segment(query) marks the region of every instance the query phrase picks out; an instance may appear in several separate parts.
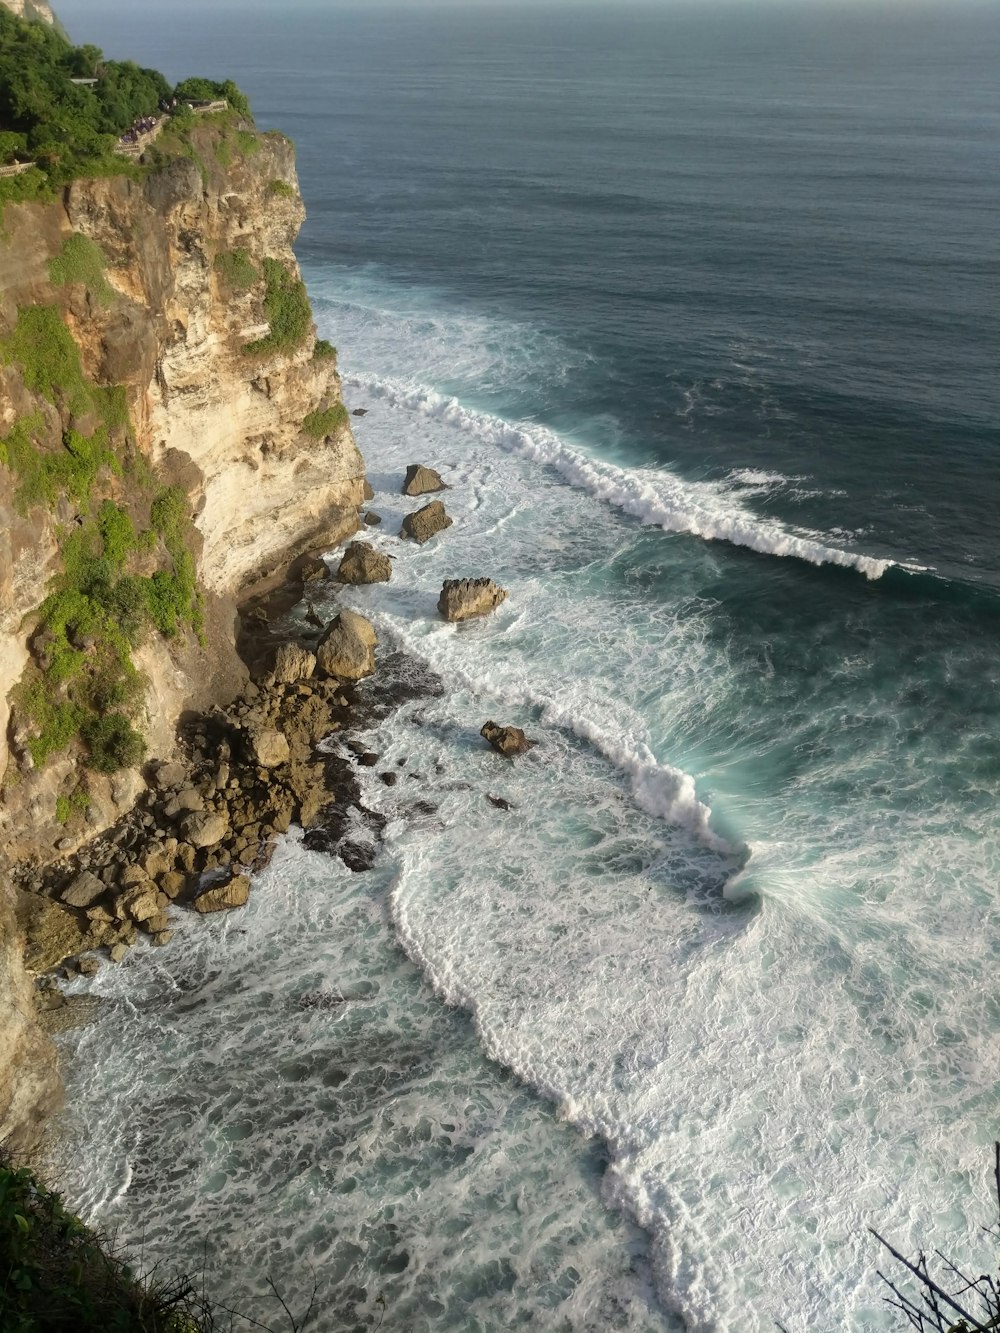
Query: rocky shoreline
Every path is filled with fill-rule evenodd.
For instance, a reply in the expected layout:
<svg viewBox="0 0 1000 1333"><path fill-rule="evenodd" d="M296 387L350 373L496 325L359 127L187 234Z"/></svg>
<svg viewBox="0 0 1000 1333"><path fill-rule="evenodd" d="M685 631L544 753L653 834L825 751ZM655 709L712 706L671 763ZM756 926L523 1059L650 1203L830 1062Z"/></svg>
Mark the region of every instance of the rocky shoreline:
<svg viewBox="0 0 1000 1333"><path fill-rule="evenodd" d="M181 718L174 757L145 766L146 787L127 816L69 856L43 867L15 867L18 922L26 938L25 965L36 977L36 1000L44 1027L51 1033L88 1020L96 1003L86 995L65 996L59 983L121 961L142 936L155 946L167 945L173 936L174 908L186 908L202 914L238 908L248 901L253 876L269 863L278 839L295 823L305 831L305 846L337 856L354 872L372 868L385 819L364 805L356 768L377 767L380 757L355 738L409 699L442 693L440 680L404 655L388 652L375 659L376 635L368 620L344 608L324 623L313 604L340 584L368 583L391 578L391 559L365 543L353 540L344 551L336 575L319 555L299 557L282 582L240 605L237 649L251 677L234 700ZM458 579L445 582L438 608L445 619L456 621L490 613L508 594L488 579ZM483 735L502 755L517 753L531 745L518 731L519 743L499 744L484 726ZM388 787L403 779L419 784L421 775L392 768L378 774ZM420 467L419 484L444 489L436 473ZM434 810L418 797L412 810L424 815Z"/></svg>

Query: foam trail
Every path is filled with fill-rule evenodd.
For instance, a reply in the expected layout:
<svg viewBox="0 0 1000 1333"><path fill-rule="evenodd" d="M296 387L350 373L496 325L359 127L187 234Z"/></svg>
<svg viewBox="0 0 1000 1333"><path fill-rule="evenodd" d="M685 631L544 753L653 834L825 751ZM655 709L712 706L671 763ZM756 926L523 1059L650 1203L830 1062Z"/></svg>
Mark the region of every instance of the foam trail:
<svg viewBox="0 0 1000 1333"><path fill-rule="evenodd" d="M710 482L685 482L660 469L626 469L590 457L564 443L553 431L531 422L511 423L495 415L466 408L454 397L447 398L428 388L403 386L378 375L345 376L345 383L382 396L392 405L442 421L482 441L555 469L571 484L649 525L741 546L766 555L799 559L814 565L831 565L856 569L871 580L880 578L897 561L858 554L826 545L817 534L796 535L779 524L766 522L738 504L726 489Z"/></svg>

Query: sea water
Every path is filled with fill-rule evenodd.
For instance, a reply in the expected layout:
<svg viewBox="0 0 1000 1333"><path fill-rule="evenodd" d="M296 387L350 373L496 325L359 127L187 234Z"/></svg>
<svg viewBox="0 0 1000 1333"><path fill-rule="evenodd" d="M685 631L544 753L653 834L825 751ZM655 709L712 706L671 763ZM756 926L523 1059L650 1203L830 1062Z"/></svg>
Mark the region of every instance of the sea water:
<svg viewBox="0 0 1000 1333"><path fill-rule="evenodd" d="M365 535L396 561L390 584L331 593L320 611L347 604L374 620L382 647L436 673L444 692L412 700L365 738L381 762L364 776L365 801L389 820L376 870L359 876L288 837L243 914L216 923L179 918L174 942L90 983L109 1002L99 1023L66 1040L71 1199L156 1260L205 1266L209 1289L259 1318L273 1280L303 1308L316 1280L320 1328L768 1329L886 1329L871 1224L907 1250L936 1243L980 1272L994 1257L977 1229L990 1218L989 1149L998 1127L998 623L995 176L1000 28L991 10L625 10L329 11L303 3L234 23L234 10L65 14L73 35L180 74L219 68L247 86L259 115L295 136L309 217L299 249L321 333L334 342L382 524ZM422 548L398 541L402 471L415 460L439 468L453 526ZM443 578L484 573L511 593L488 621L449 627L434 609ZM498 759L477 735L486 718L522 725L538 746L513 764Z"/></svg>

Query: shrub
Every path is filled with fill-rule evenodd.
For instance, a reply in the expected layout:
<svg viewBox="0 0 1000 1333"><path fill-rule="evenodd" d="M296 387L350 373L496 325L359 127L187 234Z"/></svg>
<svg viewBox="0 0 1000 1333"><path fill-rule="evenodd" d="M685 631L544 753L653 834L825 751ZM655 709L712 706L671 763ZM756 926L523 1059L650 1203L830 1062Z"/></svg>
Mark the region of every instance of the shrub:
<svg viewBox="0 0 1000 1333"><path fill-rule="evenodd" d="M220 253L215 259L215 267L229 287L236 291L244 291L256 285L261 279L261 275L250 259L248 252L244 249L240 248Z"/></svg>
<svg viewBox="0 0 1000 1333"><path fill-rule="evenodd" d="M307 337L312 325L312 313L304 283L287 271L281 263L273 259L265 258L263 264L266 293L264 300L264 308L270 327L268 335L247 344L244 350L249 353L267 353L293 350Z"/></svg>
<svg viewBox="0 0 1000 1333"><path fill-rule="evenodd" d="M113 297L113 291L104 277L105 259L99 247L89 238L79 233L74 233L64 243L60 252L49 264L49 276L54 285L85 284L102 306L109 306Z"/></svg>
<svg viewBox="0 0 1000 1333"><path fill-rule="evenodd" d="M331 359L336 361L337 353L337 349L327 339L317 339L313 351L313 360L319 361Z"/></svg>
<svg viewBox="0 0 1000 1333"><path fill-rule="evenodd" d="M303 422L303 429L305 433L317 439L326 437L347 423L347 410L343 403L338 403L328 408L315 411L307 415Z"/></svg>
<svg viewBox="0 0 1000 1333"><path fill-rule="evenodd" d="M132 726L129 720L123 713L113 712L102 716L92 715L85 720L82 727L82 735L89 752L87 764L98 772L110 773L138 764L145 754L146 746L144 739Z"/></svg>
<svg viewBox="0 0 1000 1333"><path fill-rule="evenodd" d="M295 189L285 181L278 179L273 179L268 186L268 192L270 195L284 198L295 198L297 193Z"/></svg>

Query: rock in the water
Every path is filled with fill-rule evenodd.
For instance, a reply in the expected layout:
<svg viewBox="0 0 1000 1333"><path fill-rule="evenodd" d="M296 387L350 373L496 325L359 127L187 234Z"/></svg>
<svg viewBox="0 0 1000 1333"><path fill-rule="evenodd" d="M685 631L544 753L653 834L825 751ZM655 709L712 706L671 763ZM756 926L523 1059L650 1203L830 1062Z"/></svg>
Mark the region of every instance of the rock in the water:
<svg viewBox="0 0 1000 1333"><path fill-rule="evenodd" d="M315 655L305 648L293 643L285 643L280 646L276 652L272 674L275 682L279 684L290 684L309 679L313 674L316 664Z"/></svg>
<svg viewBox="0 0 1000 1333"><path fill-rule="evenodd" d="M389 581L392 574L392 567L390 559L366 542L352 541L347 547L337 572L338 581L355 585Z"/></svg>
<svg viewBox="0 0 1000 1333"><path fill-rule="evenodd" d="M525 752L534 747L536 742L527 738L521 728L510 726L501 726L492 721L487 721L483 726L480 733L498 753L508 757Z"/></svg>
<svg viewBox="0 0 1000 1333"><path fill-rule="evenodd" d="M405 496L417 496L446 489L446 485L440 476L435 470L419 464L410 464L407 469L402 491Z"/></svg>
<svg viewBox="0 0 1000 1333"><path fill-rule="evenodd" d="M510 811L512 807L509 801L502 797L495 796L488 793L487 798L490 804L496 808L506 811Z"/></svg>
<svg viewBox="0 0 1000 1333"><path fill-rule="evenodd" d="M438 603L438 611L448 621L456 622L488 614L508 598L508 592L488 578L467 579L445 580Z"/></svg>
<svg viewBox="0 0 1000 1333"><path fill-rule="evenodd" d="M363 482L363 498L366 502L374 499L375 493L366 477Z"/></svg>
<svg viewBox="0 0 1000 1333"><path fill-rule="evenodd" d="M171 900L177 898L184 890L186 883L186 878L184 874L174 871L169 871L160 876L158 886L161 892Z"/></svg>
<svg viewBox="0 0 1000 1333"><path fill-rule="evenodd" d="M320 557L309 555L302 558L295 566L295 572L303 584L319 582L327 580L330 575L329 565Z"/></svg>
<svg viewBox="0 0 1000 1333"><path fill-rule="evenodd" d="M370 510L364 514L364 523L369 526L376 526L381 524L381 515L374 511Z"/></svg>
<svg viewBox="0 0 1000 1333"><path fill-rule="evenodd" d="M184 819L183 830L185 840L198 849L216 845L224 838L228 830L227 820L220 814L211 812L193 814Z"/></svg>
<svg viewBox="0 0 1000 1333"><path fill-rule="evenodd" d="M72 907L85 908L91 907L106 890L106 886L102 880L88 870L78 874L64 891L61 896L63 902Z"/></svg>
<svg viewBox="0 0 1000 1333"><path fill-rule="evenodd" d="M128 946L122 942L114 944L110 951L110 961L117 964L123 961L128 951Z"/></svg>
<svg viewBox="0 0 1000 1333"><path fill-rule="evenodd" d="M317 647L317 666L323 674L347 680L358 680L373 673L375 669L375 656L376 634L370 622L355 613L345 610L335 618L324 632Z"/></svg>
<svg viewBox="0 0 1000 1333"><path fill-rule="evenodd" d="M234 876L226 882L212 885L203 891L194 899L193 906L199 913L209 913L244 906L248 900L250 885L249 877L241 874Z"/></svg>
<svg viewBox="0 0 1000 1333"><path fill-rule="evenodd" d="M404 518L400 532L401 537L408 538L422 544L427 541L438 532L451 526L453 521L447 514L442 501L434 501Z"/></svg>
<svg viewBox="0 0 1000 1333"><path fill-rule="evenodd" d="M368 409L360 407L352 410L352 415L356 417L362 417L366 415L368 411Z"/></svg>
<svg viewBox="0 0 1000 1333"><path fill-rule="evenodd" d="M280 731L269 728L260 728L252 731L249 736L250 747L255 761L261 768L273 768L288 762L290 755L290 748L286 737Z"/></svg>

